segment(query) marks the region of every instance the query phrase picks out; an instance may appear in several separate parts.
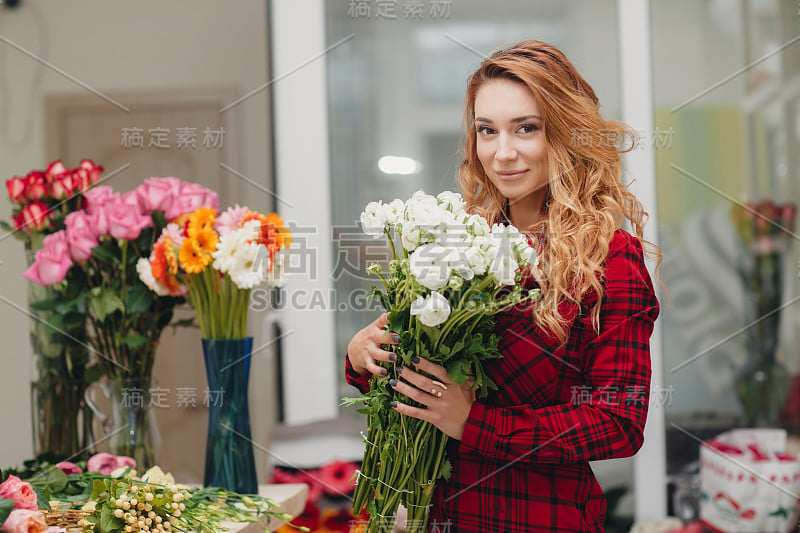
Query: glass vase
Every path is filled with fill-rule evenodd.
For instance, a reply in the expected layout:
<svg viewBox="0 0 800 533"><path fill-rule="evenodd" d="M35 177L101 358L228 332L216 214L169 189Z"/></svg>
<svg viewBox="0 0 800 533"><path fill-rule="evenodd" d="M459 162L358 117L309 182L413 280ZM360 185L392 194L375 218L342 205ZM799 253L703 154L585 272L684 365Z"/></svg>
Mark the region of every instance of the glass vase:
<svg viewBox="0 0 800 533"><path fill-rule="evenodd" d="M27 295L31 319L29 332L37 379L31 384L33 442L35 454L61 459L71 457L92 445L91 433L92 413L83 401L84 391L88 385L86 377L89 360L89 351L85 345L86 336L84 323L73 324L65 317L37 307L38 303L52 300L56 293L51 287L45 287L33 282L27 282ZM26 252L28 264L33 264L35 252L42 245L37 238Z"/></svg>
<svg viewBox="0 0 800 533"><path fill-rule="evenodd" d="M780 425L781 415L789 393L791 378L786 366L776 358L779 341L778 336L781 312L784 248L766 251L753 250L745 291L745 317L747 321L746 340L747 361L738 371L736 377L736 390L743 408L747 424L753 427L776 427Z"/></svg>
<svg viewBox="0 0 800 533"><path fill-rule="evenodd" d="M55 459L62 460L80 453L92 444L92 412L84 402L84 393L88 385L86 381L54 378L46 378L31 383L32 416L33 438L35 454L49 456Z"/></svg>
<svg viewBox="0 0 800 533"><path fill-rule="evenodd" d="M89 389L100 388L108 401L110 414L106 414L87 394L87 402L102 425L104 434L111 454L132 457L136 462L138 471L143 472L156 464L156 454L161 442L155 414L155 407L158 403L158 397L153 396L152 381L150 377L138 377L134 378L112 378Z"/></svg>
<svg viewBox="0 0 800 533"><path fill-rule="evenodd" d="M208 383L207 401L209 408L209 418L204 479L204 486L216 486L247 494L257 494L258 486L250 426L248 392L252 337L238 339L202 339L202 345Z"/></svg>

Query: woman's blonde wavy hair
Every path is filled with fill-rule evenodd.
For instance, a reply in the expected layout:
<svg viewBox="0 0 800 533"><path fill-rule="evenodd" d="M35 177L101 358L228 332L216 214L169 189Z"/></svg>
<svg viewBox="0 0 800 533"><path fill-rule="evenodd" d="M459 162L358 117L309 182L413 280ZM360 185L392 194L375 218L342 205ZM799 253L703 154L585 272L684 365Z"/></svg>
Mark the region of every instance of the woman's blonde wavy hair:
<svg viewBox="0 0 800 533"><path fill-rule="evenodd" d="M566 302L576 307L591 290L599 296L590 311L594 330L599 332L603 268L614 233L626 219L630 221L633 231L649 252L660 262L660 250L643 238L643 227L649 217L640 203L621 182L621 153L634 148L635 132L624 123L604 119L600 114L598 100L593 90L559 49L540 41L528 40L498 51L483 61L469 79L466 95L464 123L466 131L459 179L468 210L482 215L491 221L500 221L509 214L505 212L506 200L488 178L477 156L474 105L477 92L486 81L504 79L522 83L535 95L541 114L548 148L549 178L540 224L520 230L543 234L546 245L541 253L538 278L542 297L533 307L533 321L565 343L568 336L569 322L559 311L559 304Z"/></svg>

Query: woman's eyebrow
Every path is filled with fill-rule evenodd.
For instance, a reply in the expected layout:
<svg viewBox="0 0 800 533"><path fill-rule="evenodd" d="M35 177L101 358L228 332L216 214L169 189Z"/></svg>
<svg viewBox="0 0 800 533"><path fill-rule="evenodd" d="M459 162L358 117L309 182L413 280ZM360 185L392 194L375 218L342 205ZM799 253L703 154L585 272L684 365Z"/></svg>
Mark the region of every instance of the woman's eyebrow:
<svg viewBox="0 0 800 533"><path fill-rule="evenodd" d="M518 123L533 119L542 120L540 116L536 115L524 115L526 116L517 117L510 120L510 122L514 123ZM475 122L493 123L493 121L487 118L481 117L476 117Z"/></svg>

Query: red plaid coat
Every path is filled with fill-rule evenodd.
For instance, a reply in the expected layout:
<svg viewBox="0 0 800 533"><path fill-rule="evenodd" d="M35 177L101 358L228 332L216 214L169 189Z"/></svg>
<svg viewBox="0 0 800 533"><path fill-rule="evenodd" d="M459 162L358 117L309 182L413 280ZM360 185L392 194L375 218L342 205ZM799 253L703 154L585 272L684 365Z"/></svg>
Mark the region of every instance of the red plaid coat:
<svg viewBox="0 0 800 533"><path fill-rule="evenodd" d="M650 375L649 339L659 308L638 239L619 229L611 242L603 280L605 296L601 310L599 335L594 332L588 310L597 297L594 293L586 297L571 327L567 343L561 348L557 340L532 324L528 313L515 309L497 316L497 330L501 336L502 359L491 361L486 370L499 389L472 406L461 442L451 440L448 452L454 467L450 481L436 485L431 520L439 531L525 533L554 531L583 533L602 532L607 503L587 461L632 456L641 447L649 397ZM369 374L358 376L346 360L347 381L363 390L368 384Z"/></svg>

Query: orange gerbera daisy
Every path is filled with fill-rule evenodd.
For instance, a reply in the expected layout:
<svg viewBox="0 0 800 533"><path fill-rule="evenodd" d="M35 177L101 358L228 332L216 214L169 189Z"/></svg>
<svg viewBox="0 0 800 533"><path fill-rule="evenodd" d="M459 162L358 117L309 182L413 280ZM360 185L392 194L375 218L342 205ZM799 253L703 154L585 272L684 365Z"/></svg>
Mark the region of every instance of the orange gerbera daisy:
<svg viewBox="0 0 800 533"><path fill-rule="evenodd" d="M271 224L274 226L277 233L277 242L280 248L287 248L291 246L292 240L292 235L290 230L286 228L282 219L277 213L271 213L266 216L266 223Z"/></svg>
<svg viewBox="0 0 800 533"><path fill-rule="evenodd" d="M211 255L203 250L197 240L188 236L181 245L178 254L181 267L189 274L195 274L203 272L208 264L212 261Z"/></svg>
<svg viewBox="0 0 800 533"><path fill-rule="evenodd" d="M198 243L198 244L202 251L210 255L217 250L217 246L219 242L219 236L213 229L209 228L198 231L192 238Z"/></svg>
<svg viewBox="0 0 800 533"><path fill-rule="evenodd" d="M151 261L151 270L155 279L165 286L166 286L170 293L176 293L179 287L179 282L174 276L177 272L177 259L171 239L166 235L163 240L159 240L155 245L153 251L153 258Z"/></svg>
<svg viewBox="0 0 800 533"><path fill-rule="evenodd" d="M216 221L216 211L213 207L205 207L200 207L190 214L186 228L186 232L189 237L195 237L198 232L205 230L212 230L213 226Z"/></svg>

